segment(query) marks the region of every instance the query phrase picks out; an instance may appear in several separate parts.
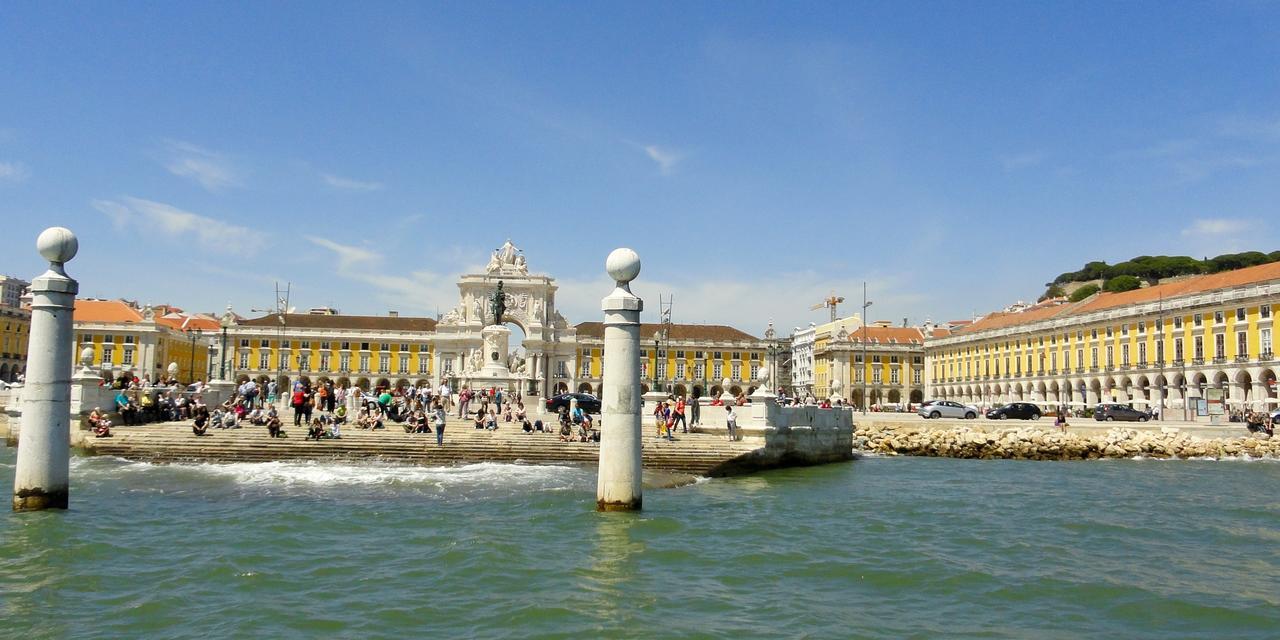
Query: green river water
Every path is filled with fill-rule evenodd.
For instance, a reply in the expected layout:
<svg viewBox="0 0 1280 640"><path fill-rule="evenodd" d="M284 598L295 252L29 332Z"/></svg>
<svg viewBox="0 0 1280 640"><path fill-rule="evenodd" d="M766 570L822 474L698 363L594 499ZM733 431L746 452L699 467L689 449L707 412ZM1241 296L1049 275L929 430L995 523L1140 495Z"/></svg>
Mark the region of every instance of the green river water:
<svg viewBox="0 0 1280 640"><path fill-rule="evenodd" d="M0 636L7 638L454 638L1280 638L1280 463L1238 461L1105 461L1065 463L872 457L845 464L779 471L647 492L643 514L596 514L593 468L485 464L448 468L300 464L152 465L80 456L72 461L72 509L67 512L0 515ZM4 482L13 477L14 449L0 449Z"/></svg>

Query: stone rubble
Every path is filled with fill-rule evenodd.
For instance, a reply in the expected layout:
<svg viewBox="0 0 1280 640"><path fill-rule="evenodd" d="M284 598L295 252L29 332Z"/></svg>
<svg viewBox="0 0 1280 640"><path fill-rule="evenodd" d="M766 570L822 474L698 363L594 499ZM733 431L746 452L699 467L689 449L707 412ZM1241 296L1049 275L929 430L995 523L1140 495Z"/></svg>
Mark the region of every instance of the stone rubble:
<svg viewBox="0 0 1280 640"><path fill-rule="evenodd" d="M903 455L981 459L1065 460L1086 460L1106 458L1280 458L1280 438L1269 438L1265 435L1222 439L1206 439L1184 433L1114 428L1102 435L1089 435L1029 428L983 431L965 427L942 429L873 424L855 425L854 446L856 451L887 455Z"/></svg>

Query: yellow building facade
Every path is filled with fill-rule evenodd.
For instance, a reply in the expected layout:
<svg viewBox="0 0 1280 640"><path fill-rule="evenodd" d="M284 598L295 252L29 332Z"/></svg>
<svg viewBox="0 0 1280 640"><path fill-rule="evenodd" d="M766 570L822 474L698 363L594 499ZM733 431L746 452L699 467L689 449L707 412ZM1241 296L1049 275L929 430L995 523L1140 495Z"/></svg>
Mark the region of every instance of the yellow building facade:
<svg viewBox="0 0 1280 640"><path fill-rule="evenodd" d="M865 326L856 316L817 326L813 346L813 393L819 399L839 398L855 407L873 408L921 402L925 394L924 342L926 329L915 327L895 327L884 321Z"/></svg>
<svg viewBox="0 0 1280 640"><path fill-rule="evenodd" d="M73 355L76 368L80 366L81 352L87 347L92 349L92 366L105 378L114 378L129 372L141 379L157 382L174 377L184 383L208 379L212 338L218 325L217 321L207 316L189 315L163 308L145 307L141 309L123 300L77 299L73 316L76 345Z"/></svg>
<svg viewBox="0 0 1280 640"><path fill-rule="evenodd" d="M1017 400L1083 406L1110 401L1175 410L1188 415L1195 400L1220 391L1226 405L1242 408L1276 406L1276 363L1273 344L1273 316L1280 301L1280 264L1270 264L1217 274L1200 276L1122 293L1100 293L1078 303L1054 300L1017 312L991 314L948 336L928 341L926 352L930 383L929 396L989 405Z"/></svg>
<svg viewBox="0 0 1280 640"><path fill-rule="evenodd" d="M712 395L750 393L756 389L762 370L775 364L780 348L767 339L762 339L732 327L720 325L668 324L644 323L641 327L641 376L643 393L655 389L688 398ZM586 322L575 325L578 349L571 386L579 392L599 395L603 368L603 324L599 322ZM776 366L769 371L776 378Z"/></svg>
<svg viewBox="0 0 1280 640"><path fill-rule="evenodd" d="M31 319L30 311L16 306L0 305L0 382L17 382L25 373L26 361L29 340Z"/></svg>

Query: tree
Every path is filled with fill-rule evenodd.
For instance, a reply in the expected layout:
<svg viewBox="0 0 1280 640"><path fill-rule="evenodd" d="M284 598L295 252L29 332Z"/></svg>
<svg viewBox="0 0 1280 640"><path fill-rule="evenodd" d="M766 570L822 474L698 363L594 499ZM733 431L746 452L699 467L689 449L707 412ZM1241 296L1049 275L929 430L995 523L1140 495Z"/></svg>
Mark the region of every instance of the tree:
<svg viewBox="0 0 1280 640"><path fill-rule="evenodd" d="M1070 295L1069 300L1071 302L1078 302L1087 298L1098 292L1100 289L1098 285L1092 283L1083 286L1076 290Z"/></svg>
<svg viewBox="0 0 1280 640"><path fill-rule="evenodd" d="M1105 281L1103 287L1104 291L1115 293L1134 290L1140 288L1141 282L1139 278L1133 275L1119 275Z"/></svg>
<svg viewBox="0 0 1280 640"><path fill-rule="evenodd" d="M1066 295L1063 287L1056 283L1052 283L1041 297L1036 302L1041 302L1053 298L1062 297Z"/></svg>

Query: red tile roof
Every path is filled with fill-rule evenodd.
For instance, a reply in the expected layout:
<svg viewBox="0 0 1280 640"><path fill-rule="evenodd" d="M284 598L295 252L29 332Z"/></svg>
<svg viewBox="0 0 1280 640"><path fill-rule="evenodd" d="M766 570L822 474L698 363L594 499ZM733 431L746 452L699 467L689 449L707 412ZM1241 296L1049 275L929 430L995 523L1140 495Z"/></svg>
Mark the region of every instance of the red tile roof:
<svg viewBox="0 0 1280 640"><path fill-rule="evenodd" d="M142 321L142 314L136 309L121 300L108 300L76 299L74 303L73 322L116 323L134 323Z"/></svg>

